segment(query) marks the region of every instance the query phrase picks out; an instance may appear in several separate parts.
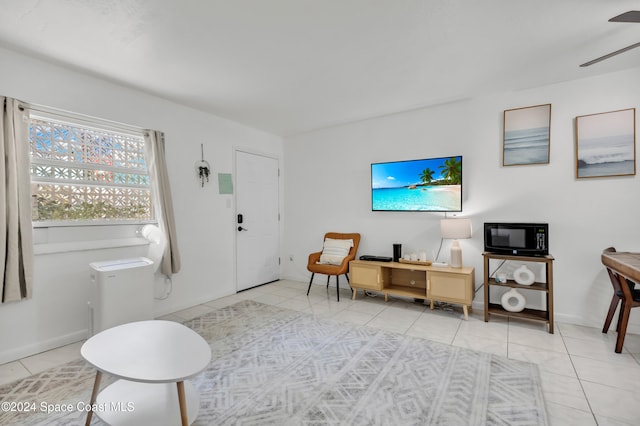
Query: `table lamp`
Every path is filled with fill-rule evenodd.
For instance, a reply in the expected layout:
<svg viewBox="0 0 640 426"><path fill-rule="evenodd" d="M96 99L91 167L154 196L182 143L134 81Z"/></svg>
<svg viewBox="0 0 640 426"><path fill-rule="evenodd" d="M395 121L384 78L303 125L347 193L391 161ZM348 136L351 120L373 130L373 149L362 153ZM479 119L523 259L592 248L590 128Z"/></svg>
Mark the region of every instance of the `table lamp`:
<svg viewBox="0 0 640 426"><path fill-rule="evenodd" d="M470 219L459 218L457 219L443 219L440 221L441 229L441 237L444 239L453 239L450 254L450 266L456 268L462 267L462 254L458 239L466 239L471 237L472 232Z"/></svg>

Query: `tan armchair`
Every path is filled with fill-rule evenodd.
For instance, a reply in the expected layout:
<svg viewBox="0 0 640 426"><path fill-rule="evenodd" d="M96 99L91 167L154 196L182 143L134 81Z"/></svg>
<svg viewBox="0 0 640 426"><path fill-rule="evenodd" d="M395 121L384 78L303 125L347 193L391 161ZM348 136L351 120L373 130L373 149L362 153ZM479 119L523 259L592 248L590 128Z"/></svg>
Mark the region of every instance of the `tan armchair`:
<svg viewBox="0 0 640 426"><path fill-rule="evenodd" d="M360 240L360 233L340 233L330 232L325 234L324 239L328 238L335 239L341 239L345 240L349 239L353 239L353 247L351 247L349 252L340 265L324 264L319 264L317 263L320 259L322 251L309 254L307 269L312 273L307 293L308 296L309 294L315 273L318 273L327 275L327 289L329 285L330 277L336 275L337 300L339 301L339 275L344 275L349 283L349 278L348 274L350 261L355 259Z"/></svg>

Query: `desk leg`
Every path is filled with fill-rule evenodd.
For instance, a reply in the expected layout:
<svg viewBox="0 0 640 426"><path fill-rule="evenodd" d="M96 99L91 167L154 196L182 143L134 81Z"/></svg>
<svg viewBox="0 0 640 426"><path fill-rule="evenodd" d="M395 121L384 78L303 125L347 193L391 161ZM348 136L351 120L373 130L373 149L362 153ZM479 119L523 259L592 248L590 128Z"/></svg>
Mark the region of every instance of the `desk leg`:
<svg viewBox="0 0 640 426"><path fill-rule="evenodd" d="M184 386L184 382L180 380L177 384L178 395L180 408L182 426L189 426L188 419L185 393Z"/></svg>
<svg viewBox="0 0 640 426"><path fill-rule="evenodd" d="M93 412L92 408L96 401L100 385L102 375L102 371L97 371L90 401L90 408L87 413L87 417L86 419L85 426L89 426L91 422Z"/></svg>
<svg viewBox="0 0 640 426"><path fill-rule="evenodd" d="M465 319L466 320L468 321L468 309L467 305L463 305L463 311Z"/></svg>

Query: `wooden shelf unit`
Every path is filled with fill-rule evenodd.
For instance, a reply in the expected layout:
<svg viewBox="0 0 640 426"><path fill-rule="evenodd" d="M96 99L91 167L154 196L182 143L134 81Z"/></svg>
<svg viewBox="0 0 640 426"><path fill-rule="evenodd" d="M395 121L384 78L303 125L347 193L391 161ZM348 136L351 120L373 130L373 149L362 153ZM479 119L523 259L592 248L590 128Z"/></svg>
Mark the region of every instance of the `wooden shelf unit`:
<svg viewBox="0 0 640 426"><path fill-rule="evenodd" d="M430 306L432 310L434 301L439 301L462 305L465 319L468 319L468 315L475 292L474 283L474 267L455 268L394 262L388 262L353 260L350 264L350 284L353 290L353 299L355 300L358 289L381 292L385 295L385 302L390 294L398 296L430 300Z"/></svg>
<svg viewBox="0 0 640 426"><path fill-rule="evenodd" d="M553 263L554 259L551 255L536 257L538 256L519 256L483 252L484 262L484 321L488 322L491 315L526 319L545 322L547 324L549 333L554 334L553 284ZM497 283L494 278L490 276L490 260L495 260L544 263L545 267L545 283L536 282L531 285L521 285L513 280L508 280L504 283ZM501 304L490 302L491 287L503 287L534 291L540 291L545 293L546 309L538 309L526 308L520 312L511 312L504 309Z"/></svg>

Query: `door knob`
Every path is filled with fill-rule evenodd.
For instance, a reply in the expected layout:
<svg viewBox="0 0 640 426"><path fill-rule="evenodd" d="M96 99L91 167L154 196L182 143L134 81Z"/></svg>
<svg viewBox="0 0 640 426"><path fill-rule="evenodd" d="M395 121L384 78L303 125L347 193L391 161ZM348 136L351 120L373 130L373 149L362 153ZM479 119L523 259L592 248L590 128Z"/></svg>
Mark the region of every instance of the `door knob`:
<svg viewBox="0 0 640 426"><path fill-rule="evenodd" d="M240 231L248 231L248 229L241 227L243 226L238 226L237 230Z"/></svg>

